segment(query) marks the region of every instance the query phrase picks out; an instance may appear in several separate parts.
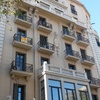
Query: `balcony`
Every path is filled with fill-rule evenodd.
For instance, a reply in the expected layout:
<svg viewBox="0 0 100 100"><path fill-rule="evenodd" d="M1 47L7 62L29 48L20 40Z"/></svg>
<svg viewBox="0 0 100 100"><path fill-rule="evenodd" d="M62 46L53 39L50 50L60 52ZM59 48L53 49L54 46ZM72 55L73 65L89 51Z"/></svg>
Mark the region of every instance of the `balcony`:
<svg viewBox="0 0 100 100"><path fill-rule="evenodd" d="M43 22L39 20L37 23L37 30L42 31L48 34L52 32L52 24L45 22Z"/></svg>
<svg viewBox="0 0 100 100"><path fill-rule="evenodd" d="M28 16L22 15L20 15L15 18L15 23L29 28L32 26L32 18Z"/></svg>
<svg viewBox="0 0 100 100"><path fill-rule="evenodd" d="M43 72L43 75L45 73L51 75L49 74L54 75L61 77L59 76L66 78L64 77L69 78L73 78L71 79L75 78L74 79L76 78L77 81L77 79L80 80L78 79L82 80L86 80L84 79L88 80L87 77L86 73L83 73L71 70L67 69L65 69L57 67L52 66L48 64L46 63L48 62L44 62L42 67L40 68L39 69L39 74L40 78Z"/></svg>
<svg viewBox="0 0 100 100"><path fill-rule="evenodd" d="M55 49L54 44L48 43L43 43L39 41L38 44L38 51L42 53L49 54L47 55L52 55L53 54Z"/></svg>
<svg viewBox="0 0 100 100"><path fill-rule="evenodd" d="M99 87L100 89L100 79L94 78L92 77L90 80L90 86L94 88L98 88Z"/></svg>
<svg viewBox="0 0 100 100"><path fill-rule="evenodd" d="M33 72L33 65L25 63L26 64L18 63L14 62L16 61L12 61L11 66L10 74L12 78L12 79L16 77L22 77L26 79L28 82L28 79L32 76Z"/></svg>
<svg viewBox="0 0 100 100"><path fill-rule="evenodd" d="M32 47L32 38L26 37L24 37L18 34L14 34L13 39L13 46L21 48L28 50L30 50Z"/></svg>
<svg viewBox="0 0 100 100"><path fill-rule="evenodd" d="M77 37L77 44L81 46L87 47L89 44L89 40L88 39L81 36L82 37Z"/></svg>
<svg viewBox="0 0 100 100"><path fill-rule="evenodd" d="M66 32L62 31L63 33L63 34L62 38L71 42L73 42L75 39L75 34L70 32L71 31Z"/></svg>
<svg viewBox="0 0 100 100"><path fill-rule="evenodd" d="M65 50L65 57L67 60L74 61L75 62L79 60L80 58L79 52L73 50L69 51Z"/></svg>
<svg viewBox="0 0 100 100"><path fill-rule="evenodd" d="M83 65L92 66L95 64L94 58L90 56L86 55L82 58L81 64L82 62Z"/></svg>

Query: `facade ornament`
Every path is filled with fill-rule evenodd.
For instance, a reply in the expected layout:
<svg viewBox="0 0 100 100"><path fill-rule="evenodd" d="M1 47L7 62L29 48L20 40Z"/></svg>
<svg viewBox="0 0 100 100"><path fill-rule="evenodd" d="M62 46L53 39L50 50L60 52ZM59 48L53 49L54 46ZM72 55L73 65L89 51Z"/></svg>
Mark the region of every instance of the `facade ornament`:
<svg viewBox="0 0 100 100"><path fill-rule="evenodd" d="M56 32L54 32L54 43L55 51L57 52L57 56L59 56L60 44L59 43L58 34L57 36Z"/></svg>

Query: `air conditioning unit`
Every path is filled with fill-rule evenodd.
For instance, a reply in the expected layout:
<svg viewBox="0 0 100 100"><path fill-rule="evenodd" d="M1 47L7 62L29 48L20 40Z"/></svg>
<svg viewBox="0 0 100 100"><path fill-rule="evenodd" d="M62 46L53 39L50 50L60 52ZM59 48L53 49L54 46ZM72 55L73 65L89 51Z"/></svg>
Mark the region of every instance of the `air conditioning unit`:
<svg viewBox="0 0 100 100"><path fill-rule="evenodd" d="M7 100L12 100L11 96L7 96Z"/></svg>

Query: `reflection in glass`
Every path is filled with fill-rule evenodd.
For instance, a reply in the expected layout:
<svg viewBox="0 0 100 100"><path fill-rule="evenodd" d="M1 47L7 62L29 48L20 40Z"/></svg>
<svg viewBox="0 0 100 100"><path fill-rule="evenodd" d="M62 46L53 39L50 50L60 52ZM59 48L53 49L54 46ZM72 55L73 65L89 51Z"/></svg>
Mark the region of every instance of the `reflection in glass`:
<svg viewBox="0 0 100 100"><path fill-rule="evenodd" d="M89 100L88 89L87 91L87 86L78 84L77 86L79 91L80 96L80 100Z"/></svg>
<svg viewBox="0 0 100 100"><path fill-rule="evenodd" d="M62 100L62 94L61 89L61 85L60 81L53 80L49 80L48 84L49 82L49 90L50 100Z"/></svg>
<svg viewBox="0 0 100 100"><path fill-rule="evenodd" d="M66 100L76 100L77 97L76 96L75 86L74 83L64 82L65 93L66 95Z"/></svg>

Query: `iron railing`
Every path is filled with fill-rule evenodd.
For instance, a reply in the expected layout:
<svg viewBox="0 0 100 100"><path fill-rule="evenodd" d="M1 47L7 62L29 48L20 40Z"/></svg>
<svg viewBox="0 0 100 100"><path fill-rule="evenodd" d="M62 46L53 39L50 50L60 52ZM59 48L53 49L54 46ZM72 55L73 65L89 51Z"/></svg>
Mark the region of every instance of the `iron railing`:
<svg viewBox="0 0 100 100"><path fill-rule="evenodd" d="M47 49L52 50L53 50L54 52L55 48L54 44L48 43L49 42L45 43L40 41L38 43L38 48L42 47Z"/></svg>
<svg viewBox="0 0 100 100"><path fill-rule="evenodd" d="M83 58L82 56L82 61L86 60L90 62L95 63L94 58L90 56L86 55L85 54Z"/></svg>
<svg viewBox="0 0 100 100"><path fill-rule="evenodd" d="M40 25L50 29L52 29L52 24L45 22L47 21L42 21L40 19L37 23L37 27L38 26Z"/></svg>
<svg viewBox="0 0 100 100"><path fill-rule="evenodd" d="M62 31L63 35L68 35L75 38L75 34L69 31Z"/></svg>
<svg viewBox="0 0 100 100"><path fill-rule="evenodd" d="M81 36L78 36L77 39L77 41L82 41L88 43L89 43L89 39L85 38Z"/></svg>
<svg viewBox="0 0 100 100"><path fill-rule="evenodd" d="M15 70L19 71L30 72L30 73L33 72L33 65L31 64L25 63L14 61L12 61L11 66L11 70Z"/></svg>
<svg viewBox="0 0 100 100"><path fill-rule="evenodd" d="M65 56L69 55L80 58L79 52L72 50L65 50Z"/></svg>
<svg viewBox="0 0 100 100"><path fill-rule="evenodd" d="M32 23L32 18L28 16L24 15L18 15L17 18L28 22L31 23Z"/></svg>
<svg viewBox="0 0 100 100"><path fill-rule="evenodd" d="M26 37L19 34L15 34L14 33L13 40L27 44L32 45L32 38Z"/></svg>
<svg viewBox="0 0 100 100"><path fill-rule="evenodd" d="M100 86L100 79L94 78L92 77L90 80L90 84L92 84Z"/></svg>

